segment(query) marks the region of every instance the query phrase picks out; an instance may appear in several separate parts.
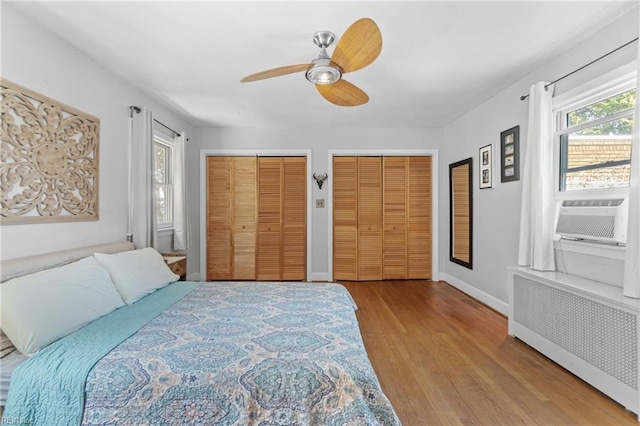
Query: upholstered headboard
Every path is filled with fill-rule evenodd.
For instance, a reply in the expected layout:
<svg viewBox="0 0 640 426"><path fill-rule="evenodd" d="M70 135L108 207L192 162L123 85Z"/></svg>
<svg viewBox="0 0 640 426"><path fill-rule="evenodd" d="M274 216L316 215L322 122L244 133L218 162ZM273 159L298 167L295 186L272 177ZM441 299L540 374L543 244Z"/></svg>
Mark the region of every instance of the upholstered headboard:
<svg viewBox="0 0 640 426"><path fill-rule="evenodd" d="M89 246L38 255L0 261L0 282L32 273L70 263L85 257L90 256L96 253L105 253L109 254L132 250L136 247L132 242L122 241L121 242L109 243Z"/></svg>

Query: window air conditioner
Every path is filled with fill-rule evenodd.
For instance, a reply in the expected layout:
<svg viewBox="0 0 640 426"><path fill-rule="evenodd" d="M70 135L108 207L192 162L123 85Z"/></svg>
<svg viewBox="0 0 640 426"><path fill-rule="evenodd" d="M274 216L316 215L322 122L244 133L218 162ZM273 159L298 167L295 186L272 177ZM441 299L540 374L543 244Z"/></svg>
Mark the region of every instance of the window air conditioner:
<svg viewBox="0 0 640 426"><path fill-rule="evenodd" d="M626 198L618 199L582 200L564 200L561 206L556 226L556 233L564 238L580 239L622 244L626 244L628 203Z"/></svg>

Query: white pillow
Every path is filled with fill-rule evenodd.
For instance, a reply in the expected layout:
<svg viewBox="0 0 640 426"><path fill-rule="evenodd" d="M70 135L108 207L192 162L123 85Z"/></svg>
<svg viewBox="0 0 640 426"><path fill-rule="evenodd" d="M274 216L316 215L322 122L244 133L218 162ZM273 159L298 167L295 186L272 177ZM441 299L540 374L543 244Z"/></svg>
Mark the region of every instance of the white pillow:
<svg viewBox="0 0 640 426"><path fill-rule="evenodd" d="M96 253L95 257L108 271L115 286L126 303L131 304L145 296L170 283L178 280L179 276L173 273L164 262L162 255L152 248L143 248L143 249L124 252L116 254L106 254Z"/></svg>
<svg viewBox="0 0 640 426"><path fill-rule="evenodd" d="M0 285L1 298L0 302L1 308L0 318L2 329L21 353L31 355L54 341L65 336L92 321L124 305L123 301L110 279L109 273L92 257L87 257L74 263L9 280Z"/></svg>

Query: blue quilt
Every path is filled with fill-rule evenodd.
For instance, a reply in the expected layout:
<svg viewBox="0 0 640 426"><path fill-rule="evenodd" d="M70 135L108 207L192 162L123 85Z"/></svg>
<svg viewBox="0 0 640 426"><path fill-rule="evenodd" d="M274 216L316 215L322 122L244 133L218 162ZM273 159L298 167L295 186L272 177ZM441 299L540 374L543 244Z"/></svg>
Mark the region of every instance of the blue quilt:
<svg viewBox="0 0 640 426"><path fill-rule="evenodd" d="M335 424L396 425L400 423L390 403L382 392L363 345L351 297L343 286L334 284L234 282L203 284L155 318L99 361L87 376L83 424L158 425L170 424L245 425Z"/></svg>
<svg viewBox="0 0 640 426"><path fill-rule="evenodd" d="M125 306L88 324L77 331L51 344L23 363L13 373L5 411L2 420L3 424L27 424L51 426L80 424L83 412L86 379L90 370L105 355L174 303L179 300L200 284L181 282L163 288L132 305Z"/></svg>

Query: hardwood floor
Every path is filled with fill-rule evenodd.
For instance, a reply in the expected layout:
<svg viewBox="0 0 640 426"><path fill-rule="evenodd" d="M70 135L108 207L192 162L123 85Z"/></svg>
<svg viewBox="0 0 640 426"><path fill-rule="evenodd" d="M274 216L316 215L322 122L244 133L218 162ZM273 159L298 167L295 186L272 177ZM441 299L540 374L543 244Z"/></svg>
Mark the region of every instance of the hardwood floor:
<svg viewBox="0 0 640 426"><path fill-rule="evenodd" d="M409 281L342 282L352 295L358 306L357 314L364 342L383 389L404 425L459 425L463 424L496 425L637 425L637 416L522 342L507 335L507 319L484 305L445 283L413 280Z"/></svg>

